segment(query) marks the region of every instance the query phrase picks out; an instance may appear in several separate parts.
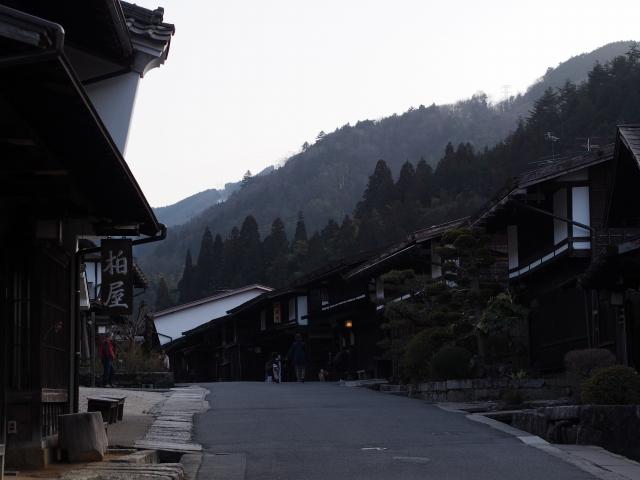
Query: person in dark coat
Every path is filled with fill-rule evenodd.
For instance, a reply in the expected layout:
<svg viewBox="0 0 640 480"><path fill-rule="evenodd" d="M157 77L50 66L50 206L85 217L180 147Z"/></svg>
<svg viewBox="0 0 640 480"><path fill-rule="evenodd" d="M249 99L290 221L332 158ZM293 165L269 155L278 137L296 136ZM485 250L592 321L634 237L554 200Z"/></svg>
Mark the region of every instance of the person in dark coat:
<svg viewBox="0 0 640 480"><path fill-rule="evenodd" d="M305 373L307 361L306 346L302 340L302 336L299 334L295 334L295 339L289 350L287 357L293 364L296 376L297 382L304 382L305 378Z"/></svg>
<svg viewBox="0 0 640 480"><path fill-rule="evenodd" d="M100 345L99 352L99 356L103 365L103 387L113 387L112 382L113 370L113 362L115 359L115 349L113 341L113 334L108 334Z"/></svg>

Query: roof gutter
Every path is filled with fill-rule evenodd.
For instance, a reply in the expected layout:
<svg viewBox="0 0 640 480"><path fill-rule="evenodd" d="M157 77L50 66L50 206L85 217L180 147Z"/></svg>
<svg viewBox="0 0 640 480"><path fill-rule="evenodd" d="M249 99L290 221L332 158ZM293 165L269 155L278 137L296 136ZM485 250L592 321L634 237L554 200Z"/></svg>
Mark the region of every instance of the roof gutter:
<svg viewBox="0 0 640 480"><path fill-rule="evenodd" d="M63 27L56 23L4 6L0 4L0 36L7 38L14 41L32 46L35 50L28 53L0 57L0 68L24 64L34 63L55 58L62 54L65 35Z"/></svg>
<svg viewBox="0 0 640 480"><path fill-rule="evenodd" d="M166 225L160 223L159 225L160 229L157 235L147 237L140 239L133 240L132 243L133 246L151 243L157 242L166 239L167 233L167 229ZM78 250L77 254L81 256L94 253L98 253L101 251L101 247L92 247Z"/></svg>

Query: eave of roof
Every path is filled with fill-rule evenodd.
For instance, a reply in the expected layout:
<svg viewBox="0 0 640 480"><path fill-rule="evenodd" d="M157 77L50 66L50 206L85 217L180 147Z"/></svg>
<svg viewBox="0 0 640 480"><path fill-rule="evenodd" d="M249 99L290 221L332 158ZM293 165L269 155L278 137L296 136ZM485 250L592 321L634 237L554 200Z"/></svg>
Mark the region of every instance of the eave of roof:
<svg viewBox="0 0 640 480"><path fill-rule="evenodd" d="M593 153L589 153L560 160L546 166L526 172L516 177L491 200L471 218L470 224L474 226L480 225L497 210L509 203L515 196L526 193L526 189L532 186L546 182L554 179L613 159L613 147L607 146Z"/></svg>
<svg viewBox="0 0 640 480"><path fill-rule="evenodd" d="M247 286L232 290L227 291L197 300L189 302L179 305L154 313L154 319L157 319L166 315L204 304L237 295L255 289L262 290L265 292L270 292L274 290L273 288L258 284L253 284Z"/></svg>
<svg viewBox="0 0 640 480"><path fill-rule="evenodd" d="M640 167L640 125L619 125L617 131L617 136L616 149L618 141L622 142L630 152Z"/></svg>
<svg viewBox="0 0 640 480"><path fill-rule="evenodd" d="M163 64L167 58L170 47L171 38L175 33L175 25L163 22L164 9L159 7L154 10L150 10L127 2L121 2L122 7L135 53L131 68L142 76L148 71Z"/></svg>
<svg viewBox="0 0 640 480"><path fill-rule="evenodd" d="M468 222L468 217L464 217L426 228L418 230L408 235L407 240L395 244L386 250L381 254L372 258L368 261L345 274L344 278L348 280L352 279L367 273L387 263L393 259L401 255L414 248L419 244L439 237L447 231L461 226Z"/></svg>
<svg viewBox="0 0 640 480"><path fill-rule="evenodd" d="M0 85L3 91L12 93L7 98L30 124L47 150L69 169L77 181L78 187L93 204L87 206L90 214L123 224L139 223L143 234L152 236L162 230L140 187L92 104L63 51L65 33L60 25L0 5L0 22L8 27L0 33L2 37L18 23L25 35L29 33L40 40L37 45L25 38L11 41L24 43L30 48L18 58L5 51L0 61L4 73L0 76ZM46 43L45 35L50 35L54 38ZM60 115L65 115L64 121L60 120ZM117 196L112 195L115 188Z"/></svg>
<svg viewBox="0 0 640 480"><path fill-rule="evenodd" d="M96 0L81 2L55 2L48 0L4 0L4 4L15 9L63 26L68 42L86 51L90 51L123 65L127 63L132 55L132 46L128 30L119 0Z"/></svg>

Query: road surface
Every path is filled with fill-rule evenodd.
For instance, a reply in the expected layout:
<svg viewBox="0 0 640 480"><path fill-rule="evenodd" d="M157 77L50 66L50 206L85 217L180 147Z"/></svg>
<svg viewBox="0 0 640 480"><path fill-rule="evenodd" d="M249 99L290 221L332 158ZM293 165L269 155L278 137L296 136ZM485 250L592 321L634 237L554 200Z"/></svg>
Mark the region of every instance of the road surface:
<svg viewBox="0 0 640 480"><path fill-rule="evenodd" d="M462 414L444 411L422 401L375 392L365 389L343 387L328 383L290 383L278 384L256 383L215 383L204 386L212 392L208 398L211 409L195 418L195 439L203 445L205 454L198 478L202 480L271 479L311 480L337 479L398 480L402 479L475 480L573 480L594 479L591 475L535 448L524 444L514 437L468 419Z"/></svg>

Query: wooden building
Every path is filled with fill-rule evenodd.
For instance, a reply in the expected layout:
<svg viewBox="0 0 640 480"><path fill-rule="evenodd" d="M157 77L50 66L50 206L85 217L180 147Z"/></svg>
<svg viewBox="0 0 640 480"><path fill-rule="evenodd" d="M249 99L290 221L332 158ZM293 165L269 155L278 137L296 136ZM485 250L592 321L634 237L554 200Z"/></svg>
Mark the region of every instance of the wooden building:
<svg viewBox="0 0 640 480"><path fill-rule="evenodd" d="M147 65L164 61L173 27L162 23L161 13L148 28L157 28L168 31L168 38L150 40L157 49L147 48L143 54L132 41L139 34L131 31L119 0L98 0L76 3L8 0L0 11L0 186L0 343L0 444L6 444L6 464L18 468L43 466L54 458L57 435L58 415L78 410L77 382L79 341L81 267L80 237L126 236L152 241L165 234L123 158L127 129L122 130L122 122L130 119L132 75L139 79ZM139 17L153 12L131 6Z"/></svg>
<svg viewBox="0 0 640 480"><path fill-rule="evenodd" d="M424 295L422 291L407 291L391 292L385 286L384 275L394 270L412 270L419 275L424 275L436 281L442 279L442 265L438 250L443 234L450 230L465 227L469 221L466 217L436 225L416 231L409 235L406 240L390 247L380 254L369 259L346 272L341 279L347 284L360 287L360 304L348 302L345 306L340 289L332 295L334 299L322 308L322 313L328 320L337 336L339 352L346 353L346 375L351 378L359 374L367 377L383 378L392 376L398 366L392 364L391 360L383 356L379 344L391 332L385 333L381 330L382 317L386 304L407 301L415 295Z"/></svg>
<svg viewBox="0 0 640 480"><path fill-rule="evenodd" d="M415 232L405 240L375 255L366 254L336 262L303 277L287 288L262 294L228 311L228 315L218 318L185 332L183 337L166 345L177 379L199 381L264 380L265 367L276 354L285 357L297 333L301 334L306 344L308 356L307 377L313 381L321 369L329 373L329 379L385 377L391 374L391 362L383 357L379 344L384 335L381 326L381 317L386 303L401 301L411 297L412 291L393 299L385 295L383 275L391 270L410 269L437 279L442 277L440 260L437 254L438 241L447 230L466 225L467 219L461 219ZM285 368L285 381L292 378L291 369Z"/></svg>
<svg viewBox="0 0 640 480"><path fill-rule="evenodd" d="M587 317L590 332L589 345L608 348L614 352L620 363L640 368L640 281L640 208L638 188L640 184L640 125L625 125L618 128L611 173L611 187L608 193L608 204L605 212L604 229L598 242L598 248L589 267L580 280L580 284L587 293L590 304Z"/></svg>
<svg viewBox="0 0 640 480"><path fill-rule="evenodd" d="M557 159L542 167L520 176L474 218L474 226L482 227L497 238L505 239L509 270L508 281L510 288L516 290L530 311L529 320L529 353L531 366L543 371L562 369L564 355L570 350L591 347L604 347L617 351L615 329L610 321L603 321L603 328L598 328L592 317L596 293L583 288L580 281L600 251L621 242L639 231L629 223L619 227L608 220L610 210L620 196L627 197L634 178L630 176L623 182L630 182L625 193L620 193L621 179L618 166L623 152L622 146L600 150L571 158Z"/></svg>

